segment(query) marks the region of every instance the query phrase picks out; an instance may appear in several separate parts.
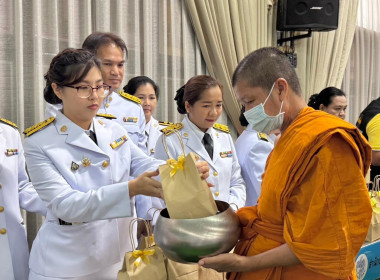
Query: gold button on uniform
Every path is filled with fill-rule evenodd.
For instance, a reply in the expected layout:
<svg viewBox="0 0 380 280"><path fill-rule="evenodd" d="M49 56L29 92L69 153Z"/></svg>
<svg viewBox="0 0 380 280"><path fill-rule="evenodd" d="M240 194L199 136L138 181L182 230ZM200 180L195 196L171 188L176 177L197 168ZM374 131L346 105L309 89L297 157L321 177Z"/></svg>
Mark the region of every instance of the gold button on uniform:
<svg viewBox="0 0 380 280"><path fill-rule="evenodd" d="M107 104L106 102L105 107L108 108L109 106L108 102Z"/></svg>
<svg viewBox="0 0 380 280"><path fill-rule="evenodd" d="M4 207L0 206L0 212L3 212L4 211Z"/></svg>
<svg viewBox="0 0 380 280"><path fill-rule="evenodd" d="M217 191L213 194L215 194L215 196L219 196L219 192Z"/></svg>
<svg viewBox="0 0 380 280"><path fill-rule="evenodd" d="M104 161L102 164L102 165L105 169L109 164L109 162L108 161Z"/></svg>
<svg viewBox="0 0 380 280"><path fill-rule="evenodd" d="M2 186L0 183L0 188L1 190Z"/></svg>
<svg viewBox="0 0 380 280"><path fill-rule="evenodd" d="M184 137L188 137L188 133L184 133L184 135L183 133Z"/></svg>
<svg viewBox="0 0 380 280"><path fill-rule="evenodd" d="M214 171L213 174L214 176L218 176L218 172L216 171Z"/></svg>
<svg viewBox="0 0 380 280"><path fill-rule="evenodd" d="M7 230L5 228L1 228L3 229L0 229L0 234L4 235L5 233L6 235Z"/></svg>
<svg viewBox="0 0 380 280"><path fill-rule="evenodd" d="M103 122L99 120L98 119L98 123L102 125L103 125Z"/></svg>
<svg viewBox="0 0 380 280"><path fill-rule="evenodd" d="M112 101L112 97L109 97L108 100L110 103Z"/></svg>
<svg viewBox="0 0 380 280"><path fill-rule="evenodd" d="M60 129L61 132L66 132L67 130L67 128L64 124Z"/></svg>

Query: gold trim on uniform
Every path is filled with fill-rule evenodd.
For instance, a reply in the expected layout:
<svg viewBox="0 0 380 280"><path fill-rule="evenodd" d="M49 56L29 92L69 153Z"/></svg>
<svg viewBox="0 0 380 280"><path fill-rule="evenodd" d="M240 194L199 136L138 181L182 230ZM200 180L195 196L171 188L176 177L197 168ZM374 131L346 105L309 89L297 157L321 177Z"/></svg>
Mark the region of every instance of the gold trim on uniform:
<svg viewBox="0 0 380 280"><path fill-rule="evenodd" d="M100 120L98 120L98 123L101 125L103 125L103 122Z"/></svg>
<svg viewBox="0 0 380 280"><path fill-rule="evenodd" d="M102 117L108 119L115 119L117 118L113 115L111 114L107 114L99 113L95 116L100 117Z"/></svg>
<svg viewBox="0 0 380 280"><path fill-rule="evenodd" d="M257 135L259 139L264 141L269 142L269 141L266 134L265 133L257 132Z"/></svg>
<svg viewBox="0 0 380 280"><path fill-rule="evenodd" d="M61 132L66 132L67 130L67 126L63 125L60 129Z"/></svg>
<svg viewBox="0 0 380 280"><path fill-rule="evenodd" d="M85 167L87 167L91 165L91 161L87 158L85 156L82 160L82 165Z"/></svg>
<svg viewBox="0 0 380 280"><path fill-rule="evenodd" d="M124 98L132 101L139 104L143 103L141 101L141 99L140 99L135 96L124 92L125 91L120 90L119 92L120 96L124 97Z"/></svg>
<svg viewBox="0 0 380 280"><path fill-rule="evenodd" d="M45 127L51 123L55 120L55 117L51 117L33 126L28 128L23 132L27 137L31 135Z"/></svg>
<svg viewBox="0 0 380 280"><path fill-rule="evenodd" d="M165 128L161 129L161 132L165 134L167 136L171 134L172 133L177 130L178 131L183 128L183 124L179 122L180 123L177 123L170 125Z"/></svg>
<svg viewBox="0 0 380 280"><path fill-rule="evenodd" d="M174 125L174 123L173 122L169 122L159 121L159 123L158 121L159 125L166 126Z"/></svg>
<svg viewBox="0 0 380 280"><path fill-rule="evenodd" d="M14 123L10 121L3 118L0 118L0 122L1 122L5 124L9 125L15 128L18 128L18 126Z"/></svg>
<svg viewBox="0 0 380 280"><path fill-rule="evenodd" d="M77 162L72 161L71 166L71 170L74 171L78 170L80 166L76 163Z"/></svg>
<svg viewBox="0 0 380 280"><path fill-rule="evenodd" d="M213 126L213 128L227 133L230 133L230 131L227 125L219 124L220 123L215 123Z"/></svg>
<svg viewBox="0 0 380 280"><path fill-rule="evenodd" d="M105 160L104 162L103 160L102 167L105 168L109 165L109 162Z"/></svg>

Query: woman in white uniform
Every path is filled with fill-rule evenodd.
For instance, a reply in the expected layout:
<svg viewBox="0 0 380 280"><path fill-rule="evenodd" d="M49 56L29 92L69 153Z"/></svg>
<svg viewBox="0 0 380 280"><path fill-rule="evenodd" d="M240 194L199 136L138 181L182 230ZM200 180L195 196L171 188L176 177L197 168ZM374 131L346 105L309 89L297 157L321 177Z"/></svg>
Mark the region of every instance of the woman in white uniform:
<svg viewBox="0 0 380 280"><path fill-rule="evenodd" d="M131 250L131 241L128 233L130 218L122 218L134 216L132 197L139 194L162 197L161 183L152 178L158 174L157 168L162 162L147 156L130 140L126 130L116 122L108 119L95 119L96 114L109 88L103 81L98 60L89 52L84 50L66 49L54 58L46 75L45 100L50 103L62 102L63 108L56 116L26 130L25 153L28 169L32 181L40 197L47 205L47 217L34 242L31 250L29 279L115 279L122 264L124 253ZM207 166L202 165L198 168L207 176ZM136 178L130 181L130 175Z"/></svg>
<svg viewBox="0 0 380 280"><path fill-rule="evenodd" d="M0 279L9 280L23 280L27 279L29 272L29 268L28 264L29 258L29 251L25 228L21 214L20 207L30 212L36 212L46 216L46 208L44 204L38 196L33 186L29 181L25 168L25 161L23 149L20 136L16 125L9 121L2 118L0 120L0 146L1 150L0 157Z"/></svg>
<svg viewBox="0 0 380 280"><path fill-rule="evenodd" d="M225 201L231 204L236 204L239 208L245 206L246 195L245 184L241 172L232 138L229 133L228 126L217 124L215 123L222 113L223 96L222 95L222 86L211 76L203 75L192 77L177 93L176 98L178 112L186 115L182 122L176 125L178 131L183 140L185 150L185 154L192 152L200 156L200 158L208 162L210 169L210 176L207 181L212 184L211 190L215 199ZM180 142L175 132L165 136L169 155L176 159L183 153ZM155 158L160 159L167 160L168 156L162 143L161 135L155 148Z"/></svg>

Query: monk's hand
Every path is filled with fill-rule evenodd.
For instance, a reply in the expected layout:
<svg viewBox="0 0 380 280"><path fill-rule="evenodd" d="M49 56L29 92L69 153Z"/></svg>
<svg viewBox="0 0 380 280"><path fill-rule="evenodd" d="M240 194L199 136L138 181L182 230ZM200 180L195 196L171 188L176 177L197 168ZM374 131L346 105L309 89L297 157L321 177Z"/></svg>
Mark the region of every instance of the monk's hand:
<svg viewBox="0 0 380 280"><path fill-rule="evenodd" d="M222 254L212 257L207 257L202 259L197 263L200 265L206 268L211 268L219 272L239 272L249 270L249 268L245 267L245 263L246 257L242 256L232 253L228 253L226 254Z"/></svg>
<svg viewBox="0 0 380 280"><path fill-rule="evenodd" d="M195 163L197 168L200 175L203 180L207 179L209 175L209 168L210 170L208 163L205 161L198 161Z"/></svg>

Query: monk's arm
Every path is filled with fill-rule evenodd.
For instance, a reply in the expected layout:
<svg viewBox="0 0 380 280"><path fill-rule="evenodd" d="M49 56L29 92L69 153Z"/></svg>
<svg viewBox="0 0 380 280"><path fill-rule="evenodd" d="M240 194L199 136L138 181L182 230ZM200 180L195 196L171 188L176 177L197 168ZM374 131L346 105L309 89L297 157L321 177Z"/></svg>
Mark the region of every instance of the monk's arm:
<svg viewBox="0 0 380 280"><path fill-rule="evenodd" d="M213 257L205 258L199 261L199 264L207 268L211 268L221 272L226 272L239 271L237 272L252 271L259 270L274 267L287 266L291 266L295 265L300 264L300 261L292 251L289 246L285 243L277 247L257 255L249 256L242 256L235 254L223 254Z"/></svg>

